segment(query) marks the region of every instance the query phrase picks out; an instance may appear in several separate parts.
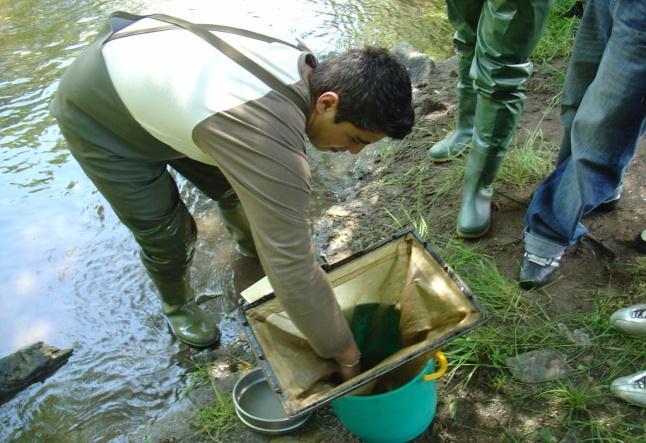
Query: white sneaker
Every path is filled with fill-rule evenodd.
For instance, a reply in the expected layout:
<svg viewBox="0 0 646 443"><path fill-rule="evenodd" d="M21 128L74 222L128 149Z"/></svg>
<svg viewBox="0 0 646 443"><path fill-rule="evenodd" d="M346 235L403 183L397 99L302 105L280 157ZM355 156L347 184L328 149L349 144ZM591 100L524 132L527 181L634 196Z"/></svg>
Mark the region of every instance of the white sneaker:
<svg viewBox="0 0 646 443"><path fill-rule="evenodd" d="M628 335L636 337L646 337L646 304L638 304L620 309L611 315L610 320L611 325L620 331Z"/></svg>
<svg viewBox="0 0 646 443"><path fill-rule="evenodd" d="M610 388L611 392L617 397L631 404L646 408L646 370L643 370L628 376L618 378L611 383Z"/></svg>

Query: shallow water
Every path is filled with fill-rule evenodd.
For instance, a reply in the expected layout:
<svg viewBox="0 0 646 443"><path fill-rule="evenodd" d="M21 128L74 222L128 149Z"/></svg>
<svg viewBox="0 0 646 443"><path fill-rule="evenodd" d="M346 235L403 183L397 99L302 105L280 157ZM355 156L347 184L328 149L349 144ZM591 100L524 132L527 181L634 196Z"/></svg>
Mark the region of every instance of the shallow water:
<svg viewBox="0 0 646 443"><path fill-rule="evenodd" d="M319 56L368 42L389 46L405 40L437 59L450 55L450 37L442 0L424 1L407 0L237 1L235 10L216 8L225 2L75 0L71 1L0 0L0 175L2 194L0 201L0 356L38 340L75 351L68 363L44 383L33 385L0 408L0 441L121 441L175 401L183 388L182 354L186 349L169 335L154 291L138 259L136 244L69 154L47 107L63 70L87 44L110 12L120 9L138 13L157 11L237 24L282 35L296 34ZM200 231L192 278L198 294L225 294L213 297L225 345L237 337L237 324L227 316L236 306L233 272L237 257L212 203L180 179L181 192L195 216ZM316 217L337 200L339 192L350 186L353 157L312 153L313 184L312 213Z"/></svg>

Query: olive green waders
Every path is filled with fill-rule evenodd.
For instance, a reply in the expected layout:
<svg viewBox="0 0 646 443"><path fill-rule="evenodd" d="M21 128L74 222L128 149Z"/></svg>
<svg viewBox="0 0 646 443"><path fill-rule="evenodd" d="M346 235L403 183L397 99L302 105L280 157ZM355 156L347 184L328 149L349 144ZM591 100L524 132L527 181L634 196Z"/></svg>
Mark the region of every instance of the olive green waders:
<svg viewBox="0 0 646 443"><path fill-rule="evenodd" d="M521 113L523 103L526 97L524 86L532 71L532 65L528 57L542 35L553 0L446 0L449 19L456 30L454 41L460 53L460 68L459 105L464 107L458 111L458 130L438 147L434 146L429 153L430 159L447 159L460 153L468 142L469 137L468 122L473 118L471 146L465 169L461 205L457 223L458 235L468 238L476 238L486 234L490 224L491 185L499 169ZM475 106L469 98L470 85L476 93Z"/></svg>
<svg viewBox="0 0 646 443"><path fill-rule="evenodd" d="M473 131L476 102L476 94L472 80L469 76L470 69L473 58L473 48L460 43L456 34L454 42L459 49L458 66L458 75L457 96L458 100L456 129L450 133L442 140L430 148L427 153L430 160L438 163L448 161L461 155L471 142Z"/></svg>
<svg viewBox="0 0 646 443"><path fill-rule="evenodd" d="M113 31L108 25L95 41L67 70L51 105L51 111L56 118L75 158L124 224L130 229L141 248L140 256L148 274L159 291L163 310L173 332L182 341L193 346L208 346L217 342L220 334L216 325L194 302L194 293L190 283L189 270L193 257L197 231L195 223L179 195L177 186L168 170L169 165L214 200L218 200L232 189L218 168L192 160L151 136L132 118L114 90L101 54L101 45ZM241 211L236 213L242 232L249 225ZM234 198L229 194L225 199L228 203L227 211L236 210ZM250 233L239 234L247 240L246 248L253 250ZM231 221L226 221L227 227L233 229Z"/></svg>

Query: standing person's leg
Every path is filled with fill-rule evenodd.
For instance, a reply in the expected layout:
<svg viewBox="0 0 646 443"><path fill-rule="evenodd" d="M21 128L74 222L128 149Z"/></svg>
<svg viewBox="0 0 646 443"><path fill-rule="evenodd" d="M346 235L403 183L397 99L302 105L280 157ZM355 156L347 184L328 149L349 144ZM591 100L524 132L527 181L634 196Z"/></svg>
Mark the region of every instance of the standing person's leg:
<svg viewBox="0 0 646 443"><path fill-rule="evenodd" d="M249 223L239 199L222 173L217 167L199 162L188 158L169 161L169 165L192 183L205 194L217 202L224 224L236 243L236 248L242 256L258 259Z"/></svg>
<svg viewBox="0 0 646 443"><path fill-rule="evenodd" d="M478 26L475 56L471 74L477 93L477 99L473 139L465 170L461 207L457 223L457 232L461 237L472 238L480 237L488 231L490 223L492 190L491 185L501 164L520 115L525 97L524 84L532 73L532 64L528 58L544 31L552 1L538 0L525 1L515 0L486 0Z"/></svg>
<svg viewBox="0 0 646 443"><path fill-rule="evenodd" d="M598 6L593 0L585 4L584 17L581 21L576 36L566 74L561 97L561 118L564 130L557 162L557 166L571 155L571 129L573 120L587 89L596 76L612 27L612 17L604 10L599 11Z"/></svg>
<svg viewBox="0 0 646 443"><path fill-rule="evenodd" d="M577 242L587 232L580 219L613 194L621 183L624 171L634 154L646 117L646 17L646 2L620 0L611 8L605 1L591 0L586 5L585 21L590 8L596 8L596 14L608 14L612 20L612 29L594 80L587 89L572 123L571 136L571 154L537 187L525 217L526 228L524 234L525 253L519 275L520 286L526 289L543 286L552 280L558 267L558 260L567 247Z"/></svg>
<svg viewBox="0 0 646 443"><path fill-rule="evenodd" d="M193 301L194 295L189 276L189 269L192 261L197 230L193 219L179 196L175 182L167 171L165 162L150 162L126 159L80 137L61 126L62 131L70 146L70 150L85 172L109 203L119 218L131 231L141 247L140 256L148 274L155 284L160 294L164 312L175 335L182 341L193 346L208 346L218 341L220 335L216 325ZM123 141L114 139L114 143L123 145ZM107 130L103 136L111 138Z"/></svg>
<svg viewBox="0 0 646 443"><path fill-rule="evenodd" d="M446 0L447 10L449 20L456 31L453 40L459 54L458 59L458 83L457 87L458 93L457 125L455 130L428 150L427 155L433 162L443 162L460 155L471 141L473 133L473 125L476 103L476 94L473 85L473 80L469 75L475 49L477 25L482 11L483 0Z"/></svg>

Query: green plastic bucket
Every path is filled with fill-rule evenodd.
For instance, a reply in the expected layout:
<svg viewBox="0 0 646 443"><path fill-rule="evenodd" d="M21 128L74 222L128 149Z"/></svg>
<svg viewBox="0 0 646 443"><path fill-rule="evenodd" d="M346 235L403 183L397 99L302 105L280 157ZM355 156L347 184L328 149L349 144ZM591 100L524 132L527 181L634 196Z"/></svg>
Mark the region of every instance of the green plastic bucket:
<svg viewBox="0 0 646 443"><path fill-rule="evenodd" d="M441 376L446 370L446 359L442 353L438 352L434 356L440 363L440 369L433 374L435 363L434 358L428 361L422 371L404 385L394 390L382 394L362 396L347 396L336 399L331 402L332 407L339 419L355 436L368 443L403 443L413 439L425 431L431 423L435 414L437 403L437 389L435 380Z"/></svg>

